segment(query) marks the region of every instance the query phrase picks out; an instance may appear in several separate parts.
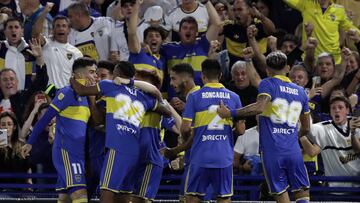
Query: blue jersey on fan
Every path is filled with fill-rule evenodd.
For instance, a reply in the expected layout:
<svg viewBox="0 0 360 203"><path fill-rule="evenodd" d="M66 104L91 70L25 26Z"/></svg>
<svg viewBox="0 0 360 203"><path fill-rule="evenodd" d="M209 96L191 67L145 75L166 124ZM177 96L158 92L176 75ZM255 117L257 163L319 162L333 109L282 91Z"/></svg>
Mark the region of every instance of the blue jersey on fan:
<svg viewBox="0 0 360 203"><path fill-rule="evenodd" d="M164 67L164 62L163 58L159 55L151 54L146 53L142 48L139 53L134 53L130 52L129 57L129 61L134 64L135 67L137 71L145 70L146 71L155 72L156 74L160 79L162 81L164 77L164 71L163 73Z"/></svg>
<svg viewBox="0 0 360 203"><path fill-rule="evenodd" d="M290 79L284 76L276 75L276 76L262 80L259 86L259 95L266 95L271 97L271 102L265 108L259 119L260 145L260 150L264 152L273 152L283 154L288 154L292 152L300 152L300 147L298 143L298 122L300 114L309 113L308 98L303 88L291 82Z"/></svg>
<svg viewBox="0 0 360 203"><path fill-rule="evenodd" d="M221 100L231 109L236 109L241 107L241 104L239 96L233 92L227 89L221 83L207 83L204 87L199 90L189 94L183 115L183 120L193 121L193 128L194 138L191 150L191 157L190 163L201 167L210 168L223 168L231 165L233 160L233 143L232 126L233 124L232 119L221 119L217 112L216 112Z"/></svg>
<svg viewBox="0 0 360 203"><path fill-rule="evenodd" d="M106 137L105 146L127 155L139 155L139 144L138 137L140 130L140 124L146 111L156 108L157 104L157 100L154 98L145 94L141 91L133 87L122 85L116 85L113 81L103 80L98 83L98 87L101 94L105 96L106 108Z"/></svg>

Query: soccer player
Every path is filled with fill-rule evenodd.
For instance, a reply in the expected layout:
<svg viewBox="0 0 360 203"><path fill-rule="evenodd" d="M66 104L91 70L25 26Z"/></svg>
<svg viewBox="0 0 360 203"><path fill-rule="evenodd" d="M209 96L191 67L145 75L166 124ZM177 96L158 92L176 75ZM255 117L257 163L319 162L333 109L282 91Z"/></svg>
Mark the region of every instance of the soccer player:
<svg viewBox="0 0 360 203"><path fill-rule="evenodd" d="M56 116L56 127L55 138L52 151L53 163L58 174L57 191L60 191L58 203L66 203L68 193L73 203L83 203L88 202L86 189L85 168L85 143L87 122L90 116L90 112L86 97L81 97L77 95L71 87L67 86L58 91L56 96L44 116L37 122L27 143L22 148L22 156L24 157L28 155L32 148L32 145L43 130L48 124L52 118ZM80 82L93 81L96 79L96 61L89 58L80 58L74 61L73 70L74 78Z"/></svg>
<svg viewBox="0 0 360 203"><path fill-rule="evenodd" d="M140 144L140 156L139 162L136 167L136 172L134 176L137 177L134 189L133 203L145 203L149 202L155 198L161 180L163 168L163 158L160 152L161 148L160 144L161 142L161 128L165 128L180 133L181 118L174 108L170 107L172 117L166 118L155 112L146 112L142 121L139 138ZM156 73L145 71L137 71L136 75L136 79L148 82L160 88L160 77Z"/></svg>
<svg viewBox="0 0 360 203"><path fill-rule="evenodd" d="M80 95L98 95L99 93L105 97L106 107L106 132L105 145L107 152L101 174L100 182L101 196L101 202L106 203L110 203L115 202L115 194L119 193L124 194L120 196L119 202L129 202L129 196L124 193L131 193L134 180L133 173L139 157L139 142L138 138L140 129L140 124L146 111L153 110L163 114L170 115L170 112L164 104L157 102L157 100L137 89L132 85L117 85L114 81L106 80L100 81L96 86L86 87L71 79L72 88ZM113 72L114 77L119 77L127 79L132 79L135 74L135 67L130 62L121 61L116 66Z"/></svg>
<svg viewBox="0 0 360 203"><path fill-rule="evenodd" d="M186 202L200 202L200 198L205 195L206 190L209 185L213 186L214 193L217 197L217 202L229 202L233 192L232 178L233 180L232 166L234 154L233 151L233 134L232 129L233 123L232 119L224 119L220 118L216 111L221 100L231 108L241 108L241 103L238 95L226 89L219 81L221 74L221 69L220 65L216 60L210 59L206 59L202 64L202 78L205 85L199 90L189 94L188 96L183 115L183 121L181 127L181 133L185 140L191 136L192 130L194 135L191 149L190 164L187 176L187 183L185 188ZM237 121L233 124L240 135L244 129L243 123Z"/></svg>
<svg viewBox="0 0 360 203"><path fill-rule="evenodd" d="M305 203L309 201L309 182L308 177L303 160L301 150L298 141L298 121L300 117L301 125L300 134L304 135L309 132L310 124L310 120L308 102L308 98L303 88L291 82L286 76L289 69L287 65L287 58L284 53L277 51L269 54L266 59L268 78L261 80L259 87L259 92L256 103L251 104L241 109L229 110L225 105L221 104L218 110L219 115L223 118L230 117L242 118L253 115L260 114L259 119L260 148L264 170L264 172L270 193L275 194L275 198L277 202L290 202L287 191L289 184L297 203Z"/></svg>

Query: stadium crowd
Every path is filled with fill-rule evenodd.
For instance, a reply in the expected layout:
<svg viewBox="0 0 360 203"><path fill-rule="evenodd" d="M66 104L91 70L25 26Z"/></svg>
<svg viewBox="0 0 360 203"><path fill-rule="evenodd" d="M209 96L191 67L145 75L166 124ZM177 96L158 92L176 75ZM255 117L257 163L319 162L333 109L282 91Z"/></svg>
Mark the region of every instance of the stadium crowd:
<svg viewBox="0 0 360 203"><path fill-rule="evenodd" d="M344 176L360 176L360 91L359 87L360 75L360 16L356 10L360 9L360 1L356 0L51 0L1 0L0 5L0 125L1 131L0 172L58 173L59 202L88 202L88 196L101 194L101 202L149 202L155 198L163 173L184 173L180 186L180 201L193 202L211 199L214 195L219 202L230 202L233 188L223 182L232 185L232 174L253 175L265 175L268 182L267 189L279 203L290 201L284 195L288 187L295 192L296 203L309 202L307 175ZM298 147L306 167L304 182L286 173L303 174L299 168L286 169L276 177L266 161L282 153L295 155ZM287 127L272 128L272 136L281 134L286 150L282 145L267 146L270 142L263 132L264 117L268 117L274 126L286 123ZM274 98L272 91L305 96L301 104L287 100ZM1 179L1 183L32 183L33 180ZM330 182L328 186L346 186L359 187L357 183ZM293 86L281 86L279 81L297 84ZM226 136L211 133L223 130ZM270 75L278 81L269 84ZM231 115L226 115L229 107ZM305 118L309 110L310 116Z"/></svg>

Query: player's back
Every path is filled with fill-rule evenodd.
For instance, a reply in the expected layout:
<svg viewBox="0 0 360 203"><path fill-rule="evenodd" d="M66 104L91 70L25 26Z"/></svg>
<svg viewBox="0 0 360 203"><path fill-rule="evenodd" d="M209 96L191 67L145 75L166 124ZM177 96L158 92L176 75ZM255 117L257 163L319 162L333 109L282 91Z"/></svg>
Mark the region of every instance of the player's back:
<svg viewBox="0 0 360 203"><path fill-rule="evenodd" d="M56 118L56 130L54 144L55 147L60 147L65 149L69 152L72 152L80 155L84 155L85 151L86 129L88 120L90 116L90 111L88 105L87 98L78 96L69 85L57 91L57 95L54 99L50 105L59 112Z"/></svg>
<svg viewBox="0 0 360 203"><path fill-rule="evenodd" d="M194 129L194 139L191 151L191 164L195 164L207 168L221 168L226 167L232 164L233 156L233 150L232 119L221 119L217 112L217 108L222 100L230 109L240 108L241 104L239 96L227 89L221 83L208 83L201 89L190 94L188 97L183 117L184 120L192 120Z"/></svg>
<svg viewBox="0 0 360 203"><path fill-rule="evenodd" d="M260 140L260 147L261 151L281 153L287 153L295 151L300 152L300 147L298 143L298 123L300 114L309 112L308 105L308 98L303 88L293 83L287 77L278 75L271 78L267 78L262 81L259 86L259 95L267 95L271 97L271 102L268 103L264 111L259 118Z"/></svg>
<svg viewBox="0 0 360 203"><path fill-rule="evenodd" d="M152 97L133 87L134 86L117 85L112 81L108 80L104 80L99 83L99 88L102 95L105 96L106 106L106 147L120 151L125 154L134 155L139 155L139 148L138 137L140 129L140 124L146 111L156 108L157 101Z"/></svg>

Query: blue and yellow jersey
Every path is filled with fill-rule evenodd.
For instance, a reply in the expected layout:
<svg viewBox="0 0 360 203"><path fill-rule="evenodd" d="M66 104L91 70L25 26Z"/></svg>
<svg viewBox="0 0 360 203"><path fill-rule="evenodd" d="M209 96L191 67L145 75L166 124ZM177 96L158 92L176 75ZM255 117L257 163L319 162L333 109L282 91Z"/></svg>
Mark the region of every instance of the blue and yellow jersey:
<svg viewBox="0 0 360 203"><path fill-rule="evenodd" d="M201 77L201 64L204 60L208 58L208 53L210 45L205 35L203 35L192 45L185 45L178 42L174 42L162 45L161 50L161 55L165 57L167 70L169 72L174 65L181 63L188 63L194 68L195 74L194 80L196 84L202 86L203 84ZM174 95L174 91L169 85L168 89L170 98Z"/></svg>
<svg viewBox="0 0 360 203"><path fill-rule="evenodd" d="M204 87L199 90L189 94L183 115L183 120L192 121L193 127L194 138L191 150L190 163L195 164L201 167L212 168L222 168L231 165L233 160L233 138L232 129L233 123L232 119L223 119L216 113L221 100L231 109L237 109L241 107L241 104L239 96L233 92L227 89L221 83L207 83Z"/></svg>
<svg viewBox="0 0 360 203"><path fill-rule="evenodd" d="M140 130L140 125L146 111L155 109L157 105L157 100L154 98L145 94L137 89L133 87L122 85L116 85L113 81L107 80L103 80L98 83L98 88L101 94L106 97L104 99L106 103L106 137L105 146L128 155L139 155L139 142L138 138Z"/></svg>
<svg viewBox="0 0 360 203"><path fill-rule="evenodd" d="M259 86L259 92L258 96L265 95L271 97L271 102L269 102L262 113L259 118L260 146L261 151L280 153L298 152L300 151L300 147L298 143L298 123L300 114L304 114L309 113L308 98L304 89L296 84L291 83L290 79L285 76L276 75L276 76L262 80Z"/></svg>
<svg viewBox="0 0 360 203"><path fill-rule="evenodd" d="M84 155L85 151L85 146L87 123L90 116L90 111L88 106L88 102L86 97L81 97L76 94L70 86L66 86L58 91L55 97L50 106L55 109L59 113L56 117L56 130L55 134L54 147L59 147L65 149L70 153L72 153L80 155Z"/></svg>
<svg viewBox="0 0 360 203"><path fill-rule="evenodd" d="M136 70L145 70L151 72L155 72L162 82L164 77L164 63L163 58L159 55L151 55L147 53L145 53L143 49L138 53L134 53L130 52L129 59L130 62L134 64Z"/></svg>

